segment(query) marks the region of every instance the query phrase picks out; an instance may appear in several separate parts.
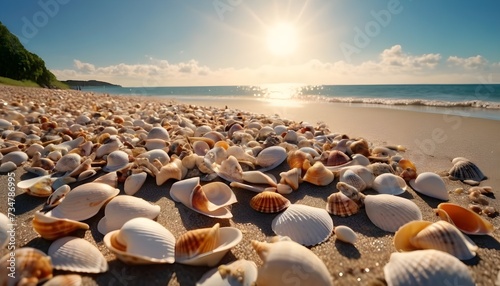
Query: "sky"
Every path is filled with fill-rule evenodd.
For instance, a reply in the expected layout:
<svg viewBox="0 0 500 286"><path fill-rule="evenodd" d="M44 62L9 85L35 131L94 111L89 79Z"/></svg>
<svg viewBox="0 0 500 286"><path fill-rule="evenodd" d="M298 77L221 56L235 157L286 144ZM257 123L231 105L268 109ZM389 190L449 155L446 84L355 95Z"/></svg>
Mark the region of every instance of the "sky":
<svg viewBox="0 0 500 286"><path fill-rule="evenodd" d="M120 0L1 0L0 21L17 36L28 50L39 55L58 79L101 80L130 87L153 86L249 85L276 83L333 84L492 83L500 83L500 3L496 0L475 1L461 0L372 0L312 0L308 1L290 0L158 0L142 1Z"/></svg>

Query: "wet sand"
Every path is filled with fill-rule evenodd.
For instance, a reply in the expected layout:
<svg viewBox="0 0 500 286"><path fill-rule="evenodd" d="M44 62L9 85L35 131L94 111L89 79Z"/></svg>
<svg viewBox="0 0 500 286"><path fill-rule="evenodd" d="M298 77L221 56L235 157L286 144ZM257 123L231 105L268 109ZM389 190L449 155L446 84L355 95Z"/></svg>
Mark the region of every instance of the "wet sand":
<svg viewBox="0 0 500 286"><path fill-rule="evenodd" d="M493 186L494 196L486 198L489 203L499 209L500 171L499 161L500 151L500 125L498 121L375 108L359 107L333 103L249 100L192 101L179 98L179 102L206 106L225 107L270 115L277 114L281 117L297 121L306 121L314 125L320 121L328 125L332 133L344 133L352 137L363 137L374 145L403 145L408 149L403 155L415 162L418 172L430 171L444 174L452 166L451 159L460 155L474 161L488 177L480 186ZM262 262L250 245L251 240L263 241L274 235L271 229L271 221L276 215L259 213L250 208L248 203L254 193L241 190L235 190L238 201L232 208L233 218L229 220L214 219L195 213L181 204L173 202L168 194L172 181L157 187L152 177L147 179L145 186L135 195L161 206L162 210L157 220L178 237L187 230L211 226L218 222L223 226L235 226L243 232L243 239L220 263L227 263L242 258L254 261L260 266ZM392 242L393 234L381 230L374 226L363 211L348 218L331 216L335 225L348 225L359 235L355 246L336 241L334 234L325 242L311 248L325 263L331 274L335 285L367 285L383 279L383 266L388 262L390 254L395 251ZM85 285L192 285L210 268L187 266L176 263L168 265L129 266L115 259L102 243L103 235L97 231L97 223L104 214L102 209L97 215L86 221L90 226L90 230L77 232L76 236L83 237L97 246L109 261L110 270L102 274L82 274ZM500 217L486 218L496 226L492 236L470 236L479 248L477 256L471 260L465 261L478 285L494 285L500 269L500 230ZM28 196L17 188L16 193L16 247L30 246L46 251L51 243L39 237L31 228L33 213L43 205L45 199ZM318 187L305 182L301 184L299 190L287 196L291 202L324 208L326 199L335 189L336 180L327 187ZM437 221L433 210L441 201L418 194L409 188L402 196L411 200L419 206L425 220ZM470 202L465 194L450 194L450 201L465 206ZM447 189L452 190L459 187L469 189L469 185L446 179ZM6 192L1 192L0 212L6 213ZM277 176L289 167L285 163L270 172ZM16 181L29 177L19 167L16 173ZM7 186L7 174L0 176L0 187L5 190ZM9 252L3 248L1 256ZM55 270L56 275L66 272ZM375 194L369 190L366 194Z"/></svg>

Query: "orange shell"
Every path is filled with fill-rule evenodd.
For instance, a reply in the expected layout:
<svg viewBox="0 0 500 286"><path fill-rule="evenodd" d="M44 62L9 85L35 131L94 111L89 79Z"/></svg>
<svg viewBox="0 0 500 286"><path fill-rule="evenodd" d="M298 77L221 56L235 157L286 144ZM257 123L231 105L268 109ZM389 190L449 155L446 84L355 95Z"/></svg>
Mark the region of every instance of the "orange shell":
<svg viewBox="0 0 500 286"><path fill-rule="evenodd" d="M266 191L256 195L252 198L250 202L250 206L255 210L264 213L276 213L281 211L285 209L290 205L290 201L279 193Z"/></svg>
<svg viewBox="0 0 500 286"><path fill-rule="evenodd" d="M185 233L179 237L176 243L175 248L175 253L176 259L188 259L200 254L208 252L214 250L218 244L219 236L220 224L218 223L211 228L205 228L192 230Z"/></svg>
<svg viewBox="0 0 500 286"><path fill-rule="evenodd" d="M337 215L343 217L350 216L357 213L359 211L359 207L357 203L349 198L341 192L337 192L330 195L327 200L326 210L333 215Z"/></svg>

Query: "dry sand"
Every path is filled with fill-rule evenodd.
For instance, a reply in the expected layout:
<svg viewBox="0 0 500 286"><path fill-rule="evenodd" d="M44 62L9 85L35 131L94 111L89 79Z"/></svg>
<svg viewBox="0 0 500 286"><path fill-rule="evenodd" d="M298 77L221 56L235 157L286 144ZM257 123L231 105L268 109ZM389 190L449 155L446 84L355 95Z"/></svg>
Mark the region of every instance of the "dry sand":
<svg viewBox="0 0 500 286"><path fill-rule="evenodd" d="M327 124L333 133L344 133L353 137L363 137L375 145L403 145L409 149L404 155L414 161L419 172L430 171L442 173L452 166L450 160L458 156L466 157L475 162L489 178L480 184L494 187L494 196L487 200L499 210L500 170L499 162L500 150L500 125L497 121L375 108L359 108L354 105L314 102L266 101L256 100L192 101L180 99L187 103L236 109L265 114L278 114L283 118L314 123L319 121ZM383 278L383 267L388 261L390 254L395 251L392 242L393 234L380 230L371 223L365 213L361 212L348 218L332 216L335 225L347 225L359 234L358 240L354 246L336 241L334 234L325 242L310 249L326 263L336 285L365 285ZM237 226L243 233L243 240L220 263L227 263L239 258L255 261L259 266L262 262L249 244L252 239L263 241L273 235L270 224L275 215L257 213L247 204L254 193L240 190L235 191L238 201L233 207L233 218L229 220L212 219L194 212L171 200L168 193L171 181L159 187L149 177L146 184L136 195L161 206L162 211L157 220L177 237L187 230L203 227L209 227L218 222L223 226ZM110 270L106 273L94 275L83 274L85 285L192 285L210 268L186 266L176 263L172 265L129 266L115 259L102 243L103 236L97 231L97 223L103 215L103 209L96 216L86 221L92 229L75 234L95 243L109 261ZM486 218L496 226L492 236L470 236L479 247L478 256L466 262L478 286L494 285L500 269L500 217ZM16 247L31 246L46 251L51 243L39 237L31 228L32 214L42 206L44 199L32 197L17 189L16 204ZM326 187L317 187L308 183L301 184L300 189L287 197L293 202L323 208L327 197L334 189L335 182ZM424 220L437 221L432 209L441 201L419 195L410 188L403 196L413 201L421 208ZM451 194L450 201L466 206L469 201L466 194ZM462 183L445 179L449 191L458 187L469 188ZM6 191L1 193L0 211L6 213ZM7 187L7 175L1 175L0 185L4 191ZM17 181L27 177L20 168L15 172ZM276 175L287 168L286 163L271 172ZM441 281L436 281L436 285L447 285ZM4 248L0 255L8 253Z"/></svg>

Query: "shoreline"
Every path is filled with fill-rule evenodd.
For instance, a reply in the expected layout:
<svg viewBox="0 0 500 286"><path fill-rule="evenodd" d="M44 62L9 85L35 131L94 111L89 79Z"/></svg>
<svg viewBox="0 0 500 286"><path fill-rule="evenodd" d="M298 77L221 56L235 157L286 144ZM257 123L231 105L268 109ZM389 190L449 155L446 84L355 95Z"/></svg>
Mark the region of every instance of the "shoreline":
<svg viewBox="0 0 500 286"><path fill-rule="evenodd" d="M489 178L480 186L492 186L494 196L486 198L490 204L500 210L500 167L498 160L500 153L500 124L494 120L377 108L346 106L333 103L311 102L242 100L236 99L229 100L183 101L178 98L125 97L112 95L90 94L84 91L40 91L33 89L4 88L0 86L0 99L9 102L9 93L32 95L31 101L41 100L44 95L64 99L87 100L102 104L116 100L116 104L140 103L145 111L149 105L158 102L222 108L228 107L228 111L246 111L271 117L276 113L283 119L309 123L316 127L320 121L327 125L331 133L347 134L351 138L363 137L375 146L386 145L402 145L408 149L403 154L415 163L419 173L429 171L441 173L451 169L451 158L463 156L476 163ZM354 246L337 241L333 235L325 242L309 248L323 260L333 278L335 285L365 285L383 277L383 268L394 249L392 242L393 234L380 230L373 225L363 210L356 215L344 218L332 215L334 225L348 225L360 236ZM167 192L173 182L168 182L160 187L156 186L153 178L149 178L136 196L161 206L162 211L156 220L178 237L187 230L211 226L217 222L224 226L235 226L243 232L244 239L220 262L224 264L242 258L254 261L259 266L262 262L250 245L251 240L264 241L274 234L269 224L276 215L258 213L249 207L248 202L255 193L235 189L238 202L233 207L233 218L229 220L217 220L197 214L178 203L173 202ZM96 245L108 261L110 269L107 273L93 275L83 274L83 285L107 285L112 281L123 284L128 283L135 285L192 285L211 267L193 267L175 263L171 265L131 266L122 263L103 245L102 236L96 229L98 221L105 214L102 209L97 215L85 221L90 225L90 230L77 232L76 236L82 237ZM494 224L495 230L491 236L470 236L479 248L477 257L465 262L478 285L494 285L500 270L498 264L500 260L500 217L485 218ZM16 219L18 223L16 247L31 246L46 252L51 243L41 238L31 229L31 220L35 211L41 208L45 199L30 196L16 188ZM334 183L326 187L318 187L308 183L301 184L299 189L288 197L291 202L324 208L326 199L334 189ZM414 201L422 212L423 220L438 221L433 210L440 201L418 194L409 187L404 197ZM467 194L452 194L449 201L466 207L469 201ZM459 187L467 189L468 185L445 178L447 188L450 192ZM285 163L270 172L278 177L288 167ZM17 181L27 177L21 167L15 171ZM8 177L3 174L0 178L0 187L6 188ZM0 201L7 202L6 193L1 193ZM1 204L0 211L6 213L6 204ZM1 249L0 255L8 254L7 249ZM110 103L109 110L118 107ZM57 270L57 274L66 273Z"/></svg>

